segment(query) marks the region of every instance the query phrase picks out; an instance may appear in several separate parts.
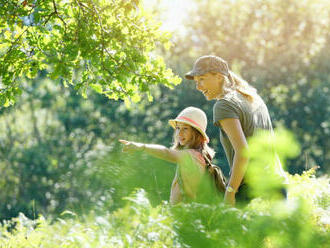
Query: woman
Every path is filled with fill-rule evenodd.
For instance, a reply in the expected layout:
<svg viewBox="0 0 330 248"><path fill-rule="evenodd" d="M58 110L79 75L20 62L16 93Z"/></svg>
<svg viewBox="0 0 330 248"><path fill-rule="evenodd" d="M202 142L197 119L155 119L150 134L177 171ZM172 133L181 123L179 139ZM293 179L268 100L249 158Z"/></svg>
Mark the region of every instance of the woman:
<svg viewBox="0 0 330 248"><path fill-rule="evenodd" d="M265 104L255 89L242 79L229 70L227 62L221 58L216 56L209 55L198 58L195 63L192 70L185 75L187 79L196 81L196 88L203 93L207 100L217 100L213 108L213 118L214 124L220 128L220 140L225 151L226 156L231 169L230 176L225 194L225 201L235 206L235 195L237 192L237 198L248 201L250 200L246 187L243 181L248 163L248 158L244 155L244 151L248 146L247 139L255 134L257 130L268 130L272 133L272 126L268 110ZM285 181L285 174L279 165L279 172Z"/></svg>
<svg viewBox="0 0 330 248"><path fill-rule="evenodd" d="M170 148L166 148L165 146L153 144L146 144L123 140L119 140L124 146L123 151L142 151L164 160L175 163L178 165L171 189L170 202L174 204L184 201L209 201L208 197L209 197L207 190L211 190L211 192L215 192L214 185L209 184L210 180L202 180L209 177L204 177L205 172L207 167L211 165L211 161L214 155L214 151L207 145L209 139L206 133L207 121L205 113L200 109L193 107L188 107L183 110L174 120L170 120L169 123L175 130L174 135L174 145ZM214 200L214 195L212 195L212 200Z"/></svg>

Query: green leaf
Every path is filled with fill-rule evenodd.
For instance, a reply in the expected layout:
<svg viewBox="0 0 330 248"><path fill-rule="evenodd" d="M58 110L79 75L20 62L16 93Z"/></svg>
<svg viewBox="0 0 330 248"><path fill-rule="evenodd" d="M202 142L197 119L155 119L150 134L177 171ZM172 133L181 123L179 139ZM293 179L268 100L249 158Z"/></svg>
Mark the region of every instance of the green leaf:
<svg viewBox="0 0 330 248"><path fill-rule="evenodd" d="M102 86L98 84L91 84L90 87L95 91L98 93L102 94L103 92Z"/></svg>

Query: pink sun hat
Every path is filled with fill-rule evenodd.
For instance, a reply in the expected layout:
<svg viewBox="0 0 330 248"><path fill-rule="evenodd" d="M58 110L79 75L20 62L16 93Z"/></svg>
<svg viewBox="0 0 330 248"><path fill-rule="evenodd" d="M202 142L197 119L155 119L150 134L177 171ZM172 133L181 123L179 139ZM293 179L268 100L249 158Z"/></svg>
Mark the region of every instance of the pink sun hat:
<svg viewBox="0 0 330 248"><path fill-rule="evenodd" d="M209 138L206 133L207 123L207 118L205 112L198 108L194 107L187 107L179 113L179 115L174 119L169 120L169 124L175 129L176 127L176 123L178 122L186 124L191 126L198 130L202 135L205 139L207 143L209 142Z"/></svg>

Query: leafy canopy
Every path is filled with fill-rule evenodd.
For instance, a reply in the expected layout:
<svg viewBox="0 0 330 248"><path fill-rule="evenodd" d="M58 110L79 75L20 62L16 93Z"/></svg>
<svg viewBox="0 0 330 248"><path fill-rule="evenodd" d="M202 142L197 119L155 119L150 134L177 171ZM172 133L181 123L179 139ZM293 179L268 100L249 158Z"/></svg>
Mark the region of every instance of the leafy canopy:
<svg viewBox="0 0 330 248"><path fill-rule="evenodd" d="M9 106L15 102L15 97L22 92L21 86L25 79L35 78L40 70L47 70L49 79L59 80L66 85L73 85L84 97L89 88L112 99L122 99L129 103L129 99L135 102L139 101L144 92L148 95L149 100L153 100L149 91L151 85L160 84L170 87L180 83L180 79L173 75L172 71L166 67L162 58L156 55L157 43L169 48L169 34L159 31L159 24L155 23L150 15L140 8L138 0L114 0L110 1L102 0L72 0L58 1L54 0L18 1L11 1L5 0L0 3L1 28L0 37L0 105Z"/></svg>

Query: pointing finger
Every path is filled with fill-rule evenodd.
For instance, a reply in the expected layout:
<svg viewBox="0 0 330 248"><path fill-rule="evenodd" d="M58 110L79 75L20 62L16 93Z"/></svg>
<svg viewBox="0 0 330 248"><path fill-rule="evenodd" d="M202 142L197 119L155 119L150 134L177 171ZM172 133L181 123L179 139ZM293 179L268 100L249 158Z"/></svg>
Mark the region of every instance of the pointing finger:
<svg viewBox="0 0 330 248"><path fill-rule="evenodd" d="M127 145L129 142L125 140L119 139L118 141L123 144Z"/></svg>

